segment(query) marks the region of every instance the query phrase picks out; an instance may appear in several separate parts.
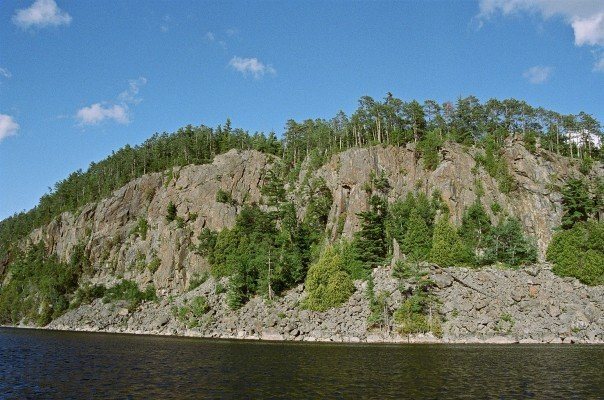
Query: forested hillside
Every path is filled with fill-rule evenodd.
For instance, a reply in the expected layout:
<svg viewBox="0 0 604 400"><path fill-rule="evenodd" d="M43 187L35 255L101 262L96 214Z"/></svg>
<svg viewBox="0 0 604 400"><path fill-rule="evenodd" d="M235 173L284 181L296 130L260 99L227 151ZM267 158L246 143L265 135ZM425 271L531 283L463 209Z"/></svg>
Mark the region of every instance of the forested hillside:
<svg viewBox="0 0 604 400"><path fill-rule="evenodd" d="M155 297L155 285L142 292L131 280L123 280L110 296L104 286L79 288L82 278L128 278L152 284L163 283L166 290L184 286L178 278L193 286L209 271L216 277L229 277L228 302L235 310L257 294L271 298L304 281L309 294L304 306L319 311L343 303L354 290L354 279L370 279L373 268L394 261L396 274L407 277L419 274L419 264L429 262L444 267L456 266L477 267L495 264L512 269L538 261L537 240L526 231L526 216L510 213L521 190L528 209L540 212L536 207L555 207L551 192L560 197L564 216L545 255L560 276L573 276L590 285L604 284L604 197L602 127L590 114L562 115L512 99L480 103L475 97L461 98L455 103L402 101L388 94L382 102L364 96L351 117L341 112L330 120L287 121L283 138L231 128L230 121L216 128L187 126L172 134L156 134L139 146L123 148L84 171L76 171L41 198L37 207L0 222L0 278L11 274L0 289L0 322L18 322L24 318L45 324L66 310L98 296L131 297L138 302ZM389 170L375 168L368 174L362 175L362 194L350 188L360 183L338 182L341 159L334 155L367 148L375 160L376 147L384 147L382 157ZM512 170L517 144L532 158L528 164L548 173L549 182L560 182L556 168L569 168L561 185L520 187L519 179L532 180L526 170ZM403 320L415 318L432 306L426 288L419 283L398 316ZM446 159L450 166L441 185L451 191L445 196L425 183ZM34 229L47 226L29 237L53 246L53 255L35 242L29 250L23 241ZM471 187L472 203L456 198L463 186ZM352 219L344 207L354 199L359 207ZM426 171L413 183L406 168ZM176 167L213 163L202 171ZM447 183L463 170L463 178L453 187ZM461 218L453 224L453 202ZM201 216L198 205L212 202ZM346 170L352 174L363 167L351 165ZM234 148L240 155L221 156ZM378 297L371 303L379 310ZM409 181L403 190L401 180ZM119 188L119 196L110 197Z"/></svg>
<svg viewBox="0 0 604 400"><path fill-rule="evenodd" d="M484 146L487 150L486 165L489 170L505 179L505 166L500 165L497 154L505 139L511 135L522 135L528 148L535 149L538 140L543 148L580 160L586 170L594 160L602 160L604 153L596 144L602 137L602 125L589 114L582 112L576 115L563 115L552 111L534 107L515 99L498 100L492 99L483 104L472 96L441 104L431 100L405 102L388 94L382 102L367 96L360 98L358 108L350 117L341 111L331 120L318 119L299 122L288 120L282 138L278 139L275 134L250 133L240 129L232 129L230 121L214 129L204 126L186 126L171 134L155 134L143 143L133 147L127 145L100 162L91 164L87 171L76 170L65 179L56 183L51 191L42 197L34 209L10 217L0 223L0 257L4 257L9 244L22 237L33 229L46 223L63 211L73 211L90 202L98 201L126 183L146 173L163 171L174 166L209 163L217 155L232 149L253 149L280 156L289 170L295 171L306 157L310 157L313 164L320 165L332 154L351 148L380 144L402 146L410 142L416 143L418 152L424 155L427 168L434 168L438 162L437 151L444 141L449 140L467 145Z"/></svg>

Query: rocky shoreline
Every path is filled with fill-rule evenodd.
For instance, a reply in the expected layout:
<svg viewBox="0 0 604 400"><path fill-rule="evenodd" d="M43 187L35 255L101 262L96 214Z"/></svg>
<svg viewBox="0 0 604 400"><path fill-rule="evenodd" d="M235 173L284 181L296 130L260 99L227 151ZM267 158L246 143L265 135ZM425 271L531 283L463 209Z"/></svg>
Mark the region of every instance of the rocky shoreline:
<svg viewBox="0 0 604 400"><path fill-rule="evenodd" d="M518 270L487 268L477 270L430 267L429 274L435 285L433 290L440 303L439 313L442 320L442 337L431 334L401 335L391 315L405 299L405 282L393 277L391 267L376 268L373 273L374 293L386 293L384 320L379 328L368 328L367 321L370 314L367 282L355 281L356 291L343 306L323 312L304 310L300 305L305 295L302 284L271 301L258 297L253 298L240 309L235 311L228 309L225 290L226 280L218 281L211 278L193 290L177 296L160 296L156 302L146 302L129 311L127 302L105 303L99 299L68 312L42 329L160 335L232 339L320 342L369 343L604 343L604 286L588 287L572 278L561 278L553 274L547 265L538 265ZM200 296L207 300L207 308L203 315L193 316L178 311Z"/></svg>

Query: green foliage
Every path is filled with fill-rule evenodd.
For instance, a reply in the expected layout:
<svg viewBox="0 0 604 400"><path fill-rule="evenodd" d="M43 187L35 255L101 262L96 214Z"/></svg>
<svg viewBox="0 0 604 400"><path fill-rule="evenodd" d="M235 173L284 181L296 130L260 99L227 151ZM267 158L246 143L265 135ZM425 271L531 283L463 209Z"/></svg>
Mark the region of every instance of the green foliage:
<svg viewBox="0 0 604 400"><path fill-rule="evenodd" d="M155 288L152 284L146 287L145 291L141 291L135 281L123 280L120 283L106 290L103 299L104 303L113 302L121 300L129 302L128 309L133 310L137 308L140 303L147 301L153 301L157 300Z"/></svg>
<svg viewBox="0 0 604 400"><path fill-rule="evenodd" d="M570 179L566 184L562 191L563 198L562 202L564 213L562 220L562 227L565 229L571 229L577 222L586 222L595 211L595 205L589 191L589 187L586 181L579 179Z"/></svg>
<svg viewBox="0 0 604 400"><path fill-rule="evenodd" d="M105 294L106 290L105 286L101 285L92 285L88 283L79 287L74 294L70 304L68 308L74 309L84 304L89 304L96 299L102 298Z"/></svg>
<svg viewBox="0 0 604 400"><path fill-rule="evenodd" d="M484 145L485 152L484 156L480 155L477 155L476 160L477 165L483 166L490 176L491 176L497 180L499 184L499 188L502 192L507 194L516 189L517 184L509 172L507 164L505 160L501 155L501 147L494 135L487 135L484 140Z"/></svg>
<svg viewBox="0 0 604 400"><path fill-rule="evenodd" d="M310 266L305 282L305 286L308 296L304 302L304 307L312 310L323 311L333 307L337 307L347 301L350 296L354 291L354 287L353 282L344 265L342 256L334 247L329 246L323 252L316 263Z"/></svg>
<svg viewBox="0 0 604 400"><path fill-rule="evenodd" d="M432 247L429 256L429 260L442 267L459 266L474 264L473 255L470 249L463 243L454 226L448 221L448 214L438 220L435 226L432 241Z"/></svg>
<svg viewBox="0 0 604 400"><path fill-rule="evenodd" d="M221 189L219 189L216 194L216 202L232 205L236 205L236 202L232 197L231 193L225 191Z"/></svg>
<svg viewBox="0 0 604 400"><path fill-rule="evenodd" d="M482 262L490 264L498 262L511 266L516 266L530 264L537 261L537 252L535 243L525 236L522 226L519 220L514 218L507 218L499 223L498 225L491 228L486 237L486 249Z"/></svg>
<svg viewBox="0 0 604 400"><path fill-rule="evenodd" d="M148 270L152 273L155 273L159 268L161 264L161 260L155 255L154 255L151 261L147 266Z"/></svg>
<svg viewBox="0 0 604 400"><path fill-rule="evenodd" d="M490 219L480 201L478 200L465 210L462 218L462 222L459 233L466 245L473 250L474 254L481 254L485 251L486 243L485 238L490 234L492 227Z"/></svg>
<svg viewBox="0 0 604 400"><path fill-rule="evenodd" d="M433 332L439 338L442 334L442 325L438 311L438 307L433 296L424 290L418 289L409 297L402 304L394 313L394 320L398 327L399 331L403 334L412 334Z"/></svg>
<svg viewBox="0 0 604 400"><path fill-rule="evenodd" d="M189 328L193 328L199 326L207 312L210 311L210 306L208 302L206 297L202 296L197 296L180 307L176 308L175 312L176 316L180 322L184 324Z"/></svg>
<svg viewBox="0 0 604 400"><path fill-rule="evenodd" d="M367 284L367 297L369 301L369 305L370 313L367 319L367 328L377 328L381 329L384 327L389 325L390 312L387 303L388 296L386 292L381 291L376 295L374 288L374 284L372 276L370 274Z"/></svg>
<svg viewBox="0 0 604 400"><path fill-rule="evenodd" d="M174 221L177 217L177 209L175 204L171 201L170 201L167 207L166 221L169 222L170 222Z"/></svg>
<svg viewBox="0 0 604 400"><path fill-rule="evenodd" d="M205 272L201 274L194 274L189 283L188 289L187 290L189 291L193 290L201 285L206 282L209 277L209 273Z"/></svg>
<svg viewBox="0 0 604 400"><path fill-rule="evenodd" d="M395 201L389 206L386 224L387 237L396 239L401 246L404 253L409 253L409 249L405 247L405 238L411 215L415 211L423 220L428 229L428 236L431 237L434 220L437 210L447 212L446 207L440 198L440 194L435 191L431 200L423 193L414 194L410 192L403 201L399 200ZM418 220L413 223L417 224Z"/></svg>
<svg viewBox="0 0 604 400"><path fill-rule="evenodd" d="M407 254L412 261L427 260L431 247L432 235L431 230L425 220L421 215L417 208L412 210L408 220L406 232L401 247L405 254Z"/></svg>
<svg viewBox="0 0 604 400"><path fill-rule="evenodd" d="M217 241L218 235L215 231L213 231L208 228L203 228L200 233L198 237L198 241L199 243L196 250L197 254L208 259L210 263L214 262L213 256Z"/></svg>
<svg viewBox="0 0 604 400"><path fill-rule="evenodd" d="M436 131L429 131L425 136L419 143L419 149L422 155L425 168L429 170L435 170L439 163L439 151L443 144L440 132Z"/></svg>
<svg viewBox="0 0 604 400"><path fill-rule="evenodd" d="M237 217L235 226L230 229L223 229L218 235L203 230L197 252L208 256L212 272L215 276L231 276L228 291L229 303L233 309L239 307L256 293L270 297L304 280L312 243L308 241L310 237L297 222L293 208L289 206L283 208L283 212L275 213L262 211L256 206L246 206Z"/></svg>
<svg viewBox="0 0 604 400"><path fill-rule="evenodd" d="M527 150L532 153L535 154L537 153L537 136L536 132L532 131L528 131L523 135L524 144Z"/></svg>
<svg viewBox="0 0 604 400"><path fill-rule="evenodd" d="M370 268L375 267L385 260L388 250L386 239L385 223L387 212L387 203L383 198L377 195L371 195L370 200L370 209L357 214L361 220L361 229L355 233L354 244L356 253L360 261Z"/></svg>
<svg viewBox="0 0 604 400"><path fill-rule="evenodd" d="M570 276L578 279L585 284L594 285L604 285L604 222L598 222L592 221L584 223L583 222L575 224L571 229L557 231L547 249L547 260L554 264L553 272L561 276Z"/></svg>
<svg viewBox="0 0 604 400"><path fill-rule="evenodd" d="M15 259L8 267L10 278L0 289L0 323L15 324L23 321L40 325L46 325L53 319L59 316L67 310L71 298L78 285L79 278L87 267L88 261L83 251L83 246L76 246L69 263L62 263L53 255L47 255L43 243L39 242L24 253L17 253Z"/></svg>
<svg viewBox="0 0 604 400"><path fill-rule="evenodd" d="M130 232L131 235L138 236L143 240L146 240L148 229L148 222L145 218L139 217L137 221L137 223Z"/></svg>

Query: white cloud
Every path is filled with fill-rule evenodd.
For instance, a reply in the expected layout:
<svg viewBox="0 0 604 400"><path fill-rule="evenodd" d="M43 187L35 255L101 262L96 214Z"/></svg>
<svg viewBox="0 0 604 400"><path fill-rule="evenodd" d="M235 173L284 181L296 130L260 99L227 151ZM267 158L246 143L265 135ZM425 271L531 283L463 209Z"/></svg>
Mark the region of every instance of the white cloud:
<svg viewBox="0 0 604 400"><path fill-rule="evenodd" d="M134 80L129 80L129 88L119 94L118 99L122 102L132 104L138 104L142 99L136 97L140 91L140 87L145 85L147 83L147 79L144 77L140 77Z"/></svg>
<svg viewBox="0 0 604 400"><path fill-rule="evenodd" d="M204 35L204 39L209 42L213 42L215 41L215 37L214 33L209 31Z"/></svg>
<svg viewBox="0 0 604 400"><path fill-rule="evenodd" d="M1 68L0 66L0 76L1 76L5 78L10 78L12 77L12 73L7 69L5 68Z"/></svg>
<svg viewBox="0 0 604 400"><path fill-rule="evenodd" d="M10 136L16 135L17 131L19 130L20 126L11 116L4 114L0 114L0 143L4 139Z"/></svg>
<svg viewBox="0 0 604 400"><path fill-rule="evenodd" d="M263 63L256 58L243 58L235 56L230 60L228 65L245 75L252 74L256 80L266 74L276 74L276 70L270 65Z"/></svg>
<svg viewBox="0 0 604 400"><path fill-rule="evenodd" d="M527 70L523 73L523 77L533 84L541 84L546 82L550 78L553 71L552 67L542 66L533 66Z"/></svg>
<svg viewBox="0 0 604 400"><path fill-rule="evenodd" d="M480 11L477 17L481 25L485 21L498 13L507 16L526 12L540 15L544 19L555 17L561 17L567 25L572 27L574 34L574 41L577 46L604 46L604 0L480 0ZM601 60L597 60L594 68L596 71Z"/></svg>
<svg viewBox="0 0 604 400"><path fill-rule="evenodd" d="M225 31L226 35L230 37L237 35L238 34L238 30L234 28L230 28Z"/></svg>
<svg viewBox="0 0 604 400"><path fill-rule="evenodd" d="M109 105L105 106L100 103L95 103L88 107L84 107L77 112L76 117L80 122L81 125L94 125L108 119L121 124L127 124L130 120L128 115L128 111L126 106L115 105L111 106Z"/></svg>
<svg viewBox="0 0 604 400"><path fill-rule="evenodd" d="M577 46L588 45L597 45L604 46L604 12L585 18L577 18L572 21L572 25L575 35L575 43Z"/></svg>
<svg viewBox="0 0 604 400"><path fill-rule="evenodd" d="M17 10L12 19L13 23L22 28L25 29L32 27L39 27L69 25L73 18L66 12L60 9L54 0L36 0L29 8Z"/></svg>
<svg viewBox="0 0 604 400"><path fill-rule="evenodd" d="M128 88L119 94L117 98L117 104L108 102L99 102L82 108L77 111L75 117L79 122L79 126L95 125L107 120L111 120L120 124L128 124L130 121L130 106L138 104L143 100L138 96L141 87L147 83L147 79L143 77L139 77L138 79L130 80Z"/></svg>

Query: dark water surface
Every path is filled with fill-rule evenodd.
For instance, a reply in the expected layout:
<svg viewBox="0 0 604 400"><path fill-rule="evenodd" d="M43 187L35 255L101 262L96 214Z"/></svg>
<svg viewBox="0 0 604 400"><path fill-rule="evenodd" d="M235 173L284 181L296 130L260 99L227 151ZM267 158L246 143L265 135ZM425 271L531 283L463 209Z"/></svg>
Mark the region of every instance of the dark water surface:
<svg viewBox="0 0 604 400"><path fill-rule="evenodd" d="M229 341L106 334L41 331L0 328L0 398L33 399L107 398L112 399L256 398L311 399L339 398L406 399L439 399L468 398L510 399L525 398L552 399L604 399L604 346L584 345L347 345Z"/></svg>

